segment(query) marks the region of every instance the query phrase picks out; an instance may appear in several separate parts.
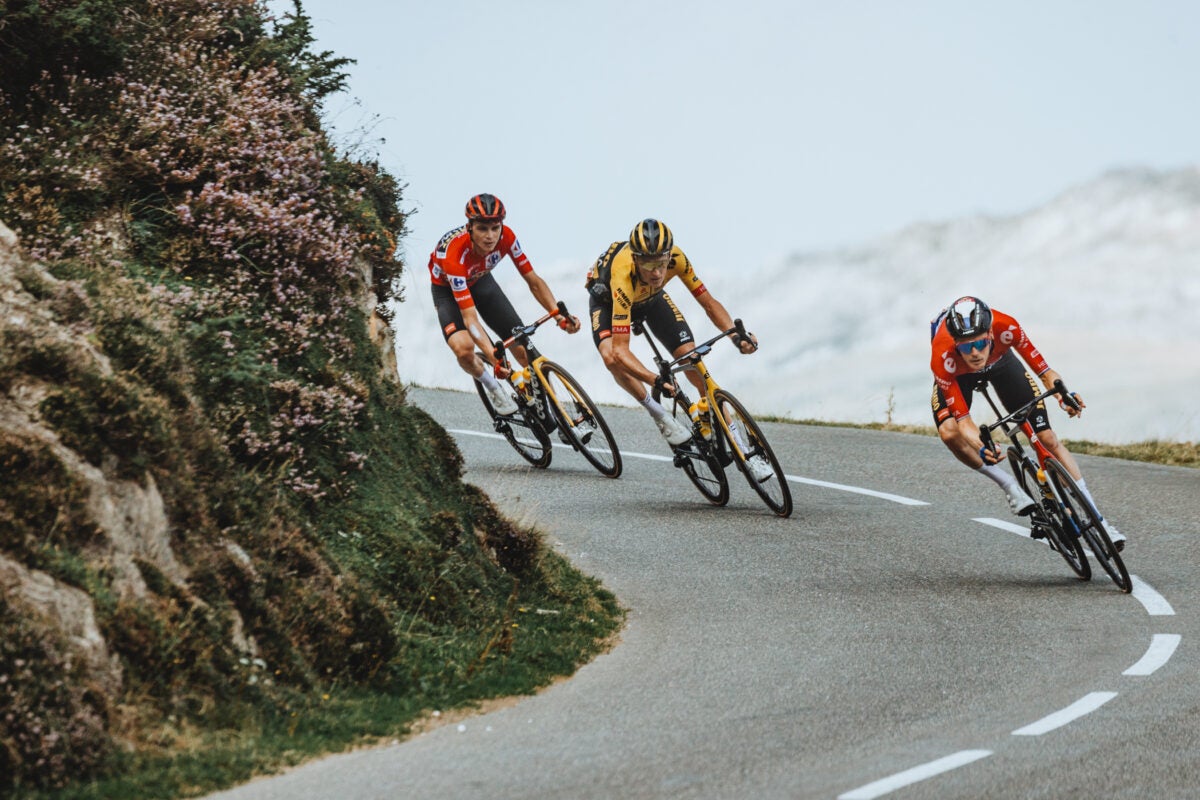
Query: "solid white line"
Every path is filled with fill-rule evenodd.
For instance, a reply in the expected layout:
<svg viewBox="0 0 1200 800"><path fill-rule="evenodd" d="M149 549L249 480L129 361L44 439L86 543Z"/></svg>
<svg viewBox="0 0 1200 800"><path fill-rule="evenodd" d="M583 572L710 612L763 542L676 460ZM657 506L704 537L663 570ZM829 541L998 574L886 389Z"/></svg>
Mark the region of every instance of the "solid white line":
<svg viewBox="0 0 1200 800"><path fill-rule="evenodd" d="M1130 578L1133 586L1132 591L1133 596L1145 607L1149 615L1155 616L1164 615L1175 615L1174 609L1166 599L1149 585L1136 576L1131 574Z"/></svg>
<svg viewBox="0 0 1200 800"><path fill-rule="evenodd" d="M1092 692L1085 696L1068 707L1012 732L1013 736L1037 736L1059 728L1097 709L1118 695L1116 692Z"/></svg>
<svg viewBox="0 0 1200 800"><path fill-rule="evenodd" d="M1166 663L1174 653L1181 640L1181 636L1177 634L1155 634L1147 651L1139 661L1121 674L1131 676L1143 676L1150 675Z"/></svg>
<svg viewBox="0 0 1200 800"><path fill-rule="evenodd" d="M801 483L870 496L904 505L915 506L931 505L927 502L888 493L880 492L863 488L828 482L791 475L784 475L788 480L797 483Z"/></svg>
<svg viewBox="0 0 1200 800"><path fill-rule="evenodd" d="M1003 520L992 518L973 518L974 521L1028 538L1030 537L1030 529L1026 527Z"/></svg>
<svg viewBox="0 0 1200 800"><path fill-rule="evenodd" d="M965 750L904 771L868 784L838 796L838 800L871 800L901 788L968 764L991 755L993 751L983 750Z"/></svg>
<svg viewBox="0 0 1200 800"><path fill-rule="evenodd" d="M929 505L928 502L913 499L901 496L858 487L828 482L791 475L785 475L786 479L792 482L819 486L854 493L861 494L905 505L916 506ZM655 461L672 462L674 457L660 455L621 451L622 457L638 458ZM447 429L450 433L476 436L486 438L505 439L499 434L460 429ZM557 447L569 448L569 446L556 443L552 443Z"/></svg>

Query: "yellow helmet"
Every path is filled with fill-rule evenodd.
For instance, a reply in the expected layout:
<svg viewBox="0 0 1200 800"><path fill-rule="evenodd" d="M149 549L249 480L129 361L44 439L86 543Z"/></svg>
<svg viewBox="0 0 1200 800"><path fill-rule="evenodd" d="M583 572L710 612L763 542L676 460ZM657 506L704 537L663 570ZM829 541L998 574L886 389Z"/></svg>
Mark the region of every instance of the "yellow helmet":
<svg viewBox="0 0 1200 800"><path fill-rule="evenodd" d="M632 254L639 256L657 256L670 253L673 247L673 237L671 231L664 223L648 217L636 225L629 236L629 243Z"/></svg>

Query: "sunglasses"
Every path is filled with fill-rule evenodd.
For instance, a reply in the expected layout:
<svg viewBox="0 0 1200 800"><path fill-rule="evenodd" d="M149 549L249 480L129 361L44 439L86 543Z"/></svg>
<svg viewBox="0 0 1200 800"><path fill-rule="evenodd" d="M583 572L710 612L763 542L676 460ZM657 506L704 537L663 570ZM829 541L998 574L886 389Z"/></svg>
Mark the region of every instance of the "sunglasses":
<svg viewBox="0 0 1200 800"><path fill-rule="evenodd" d="M973 352L981 352L987 348L993 341L991 337L984 339L956 344L956 349L963 355L967 355Z"/></svg>

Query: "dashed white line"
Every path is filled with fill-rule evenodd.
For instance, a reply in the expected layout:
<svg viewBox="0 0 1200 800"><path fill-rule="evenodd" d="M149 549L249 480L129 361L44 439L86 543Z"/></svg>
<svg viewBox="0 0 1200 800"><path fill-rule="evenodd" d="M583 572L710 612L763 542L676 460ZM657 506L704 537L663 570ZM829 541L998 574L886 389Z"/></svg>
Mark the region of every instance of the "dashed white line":
<svg viewBox="0 0 1200 800"><path fill-rule="evenodd" d="M931 762L911 768L839 795L837 800L872 800L896 790L960 767L991 755L993 751L985 750L964 750Z"/></svg>
<svg viewBox="0 0 1200 800"><path fill-rule="evenodd" d="M812 485L869 496L908 506L919 506L930 505L926 502L894 494L858 487L785 474L785 478L791 482ZM673 457L654 454L620 451L623 458L636 458L664 462L673 462ZM447 429L449 433L477 436L485 438L504 439L500 434L460 429ZM570 449L569 445L554 444L554 446Z"/></svg>
<svg viewBox="0 0 1200 800"><path fill-rule="evenodd" d="M1166 663L1174 653L1181 640L1181 636L1177 634L1155 634L1147 651L1139 661L1121 674L1129 676L1143 676L1150 675Z"/></svg>
<svg viewBox="0 0 1200 800"><path fill-rule="evenodd" d="M1166 599L1149 585L1136 576L1131 574L1130 577L1133 585L1132 594L1146 609L1148 614L1155 616L1167 616L1175 614L1174 609Z"/></svg>
<svg viewBox="0 0 1200 800"><path fill-rule="evenodd" d="M1097 709L1117 696L1117 692L1092 692L1077 701L1066 708L1051 714L1037 721L1012 732L1013 736L1038 736L1054 730L1067 724Z"/></svg>
<svg viewBox="0 0 1200 800"><path fill-rule="evenodd" d="M973 518L974 521L1028 538L1031 534L1029 528L1021 525L994 518Z"/></svg>

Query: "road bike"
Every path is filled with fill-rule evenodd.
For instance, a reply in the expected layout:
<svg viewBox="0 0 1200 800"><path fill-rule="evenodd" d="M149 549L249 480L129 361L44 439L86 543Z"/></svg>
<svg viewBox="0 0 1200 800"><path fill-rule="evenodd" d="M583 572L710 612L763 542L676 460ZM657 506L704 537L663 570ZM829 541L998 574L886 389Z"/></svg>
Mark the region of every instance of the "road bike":
<svg viewBox="0 0 1200 800"><path fill-rule="evenodd" d="M758 424L739 400L716 383L702 359L712 351L713 344L726 337L737 336L736 342L748 336L741 320L735 320L734 327L721 333L678 358L668 361L660 352L652 336L646 334L659 375L652 392L654 399L663 402L663 385L676 386L668 408L676 420L693 431L692 439L672 448L675 466L681 469L706 499L714 505L723 506L729 501L729 486L724 467L735 463L752 488L775 514L782 517L791 516L793 503L786 476L774 452ZM699 375L705 387L704 397L694 405L674 380L675 374L691 370ZM640 320L633 327L634 335L646 333ZM756 468L762 473L758 479L753 472Z"/></svg>
<svg viewBox="0 0 1200 800"><path fill-rule="evenodd" d="M518 407L515 413L504 415L498 413L480 382L475 382L478 393L493 421L494 427L522 457L535 467L544 468L550 464L552 456L551 434L557 432L560 440L581 454L602 475L616 479L622 472L622 460L614 437L602 414L574 377L558 364L549 360L535 348L529 339L541 325L552 319L569 317L565 304L559 301L557 311L549 313L530 324L514 327L509 338L496 341L492 360L483 356L486 363L491 363L497 378L506 380L515 395ZM525 347L530 366L525 369L513 369L507 354L513 345Z"/></svg>
<svg viewBox="0 0 1200 800"><path fill-rule="evenodd" d="M1045 539L1080 579L1089 580L1092 572L1083 546L1085 542L1093 557L1121 591L1128 593L1133 588L1125 563L1111 541L1101 514L1081 490L1066 468L1038 439L1028 418L1031 412L1048 398L1058 396L1066 405L1082 410L1060 380L1053 386L1013 412L1002 416L985 385L977 388L998 416L995 422L980 427L981 439L986 448L996 450L991 431L1001 430L1011 443L1007 450L1008 459L1021 486L1036 501L1031 516L1031 535L1036 539ZM1028 453L1021 443L1023 437L1032 449L1037 460Z"/></svg>

